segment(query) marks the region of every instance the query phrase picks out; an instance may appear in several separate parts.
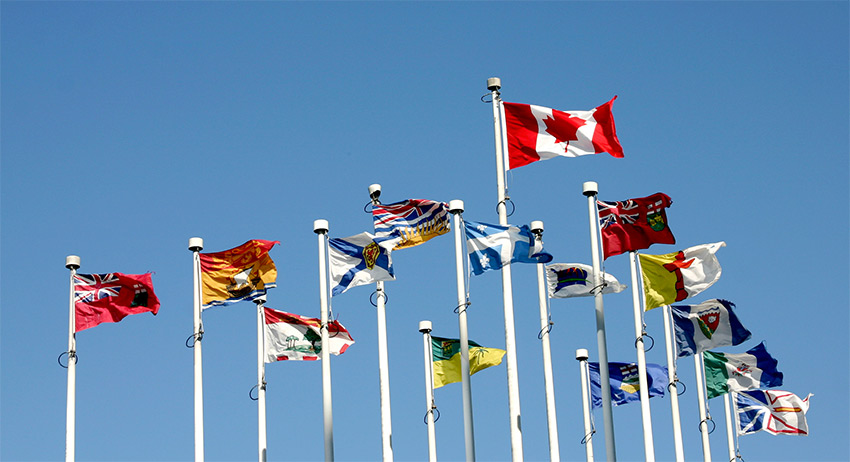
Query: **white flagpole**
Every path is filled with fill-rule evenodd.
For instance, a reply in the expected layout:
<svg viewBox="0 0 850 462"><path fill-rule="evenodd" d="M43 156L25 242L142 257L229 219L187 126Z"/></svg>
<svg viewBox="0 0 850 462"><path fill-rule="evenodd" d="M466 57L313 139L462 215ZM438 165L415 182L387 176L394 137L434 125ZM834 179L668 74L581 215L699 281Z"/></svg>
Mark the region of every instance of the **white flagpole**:
<svg viewBox="0 0 850 462"><path fill-rule="evenodd" d="M588 350L584 349L576 349L576 358L579 362L580 366L582 404L584 428L585 432L584 440L586 451L586 458L587 462L593 462L594 458L592 440L592 435L593 429L591 424L589 400L588 369L587 363L588 357Z"/></svg>
<svg viewBox="0 0 850 462"><path fill-rule="evenodd" d="M730 411L730 407L731 405L730 400L729 393L723 394L724 400L724 409L726 417L725 421L726 425L727 441L728 445L729 457L729 462L734 462L736 459L735 443L734 439L733 430L732 417Z"/></svg>
<svg viewBox="0 0 850 462"><path fill-rule="evenodd" d="M605 440L607 461L616 461L616 454L613 419L610 385L610 373L608 364L607 345L604 316L604 307L602 291L603 287L603 280L601 271L599 243L597 199L598 187L596 182L589 181L583 184L583 193L588 199L592 260L594 275L595 304L597 332L597 341L599 353L599 364L601 384L602 409L605 432Z"/></svg>
<svg viewBox="0 0 850 462"><path fill-rule="evenodd" d="M704 373L701 352L694 355L697 389L697 393L699 404L699 412L700 422L699 427L701 435L703 455L704 462L711 462L711 456L709 440L709 435L707 421L707 414L705 398L704 383Z"/></svg>
<svg viewBox="0 0 850 462"><path fill-rule="evenodd" d="M464 261L466 254L462 214L464 210L464 204L462 200L452 200L449 204L449 210L453 217L452 225L454 229L456 264L458 315L461 362L462 395L464 422L464 436L467 461L475 461L474 432L470 376L468 330L466 309L468 300L466 295Z"/></svg>
<svg viewBox="0 0 850 462"><path fill-rule="evenodd" d="M521 418L515 335L514 316L510 265L504 265L501 270L503 291L503 299L505 326L506 367L508 383L511 445L512 461L518 462L523 460L523 449L521 425ZM499 90L501 86L500 79L495 77L487 79L487 87L491 92L496 150L498 210L499 224L503 226L507 226L507 219L505 185L505 169L503 153L503 138L501 132L501 115Z"/></svg>
<svg viewBox="0 0 850 462"><path fill-rule="evenodd" d="M629 259L631 270L631 277L635 334L635 345L637 352L637 359L639 378L639 392L641 405L642 421L644 438L645 456L645 461L654 461L655 459L651 417L649 398L649 384L648 386L643 329L643 321L641 301L639 294L638 278L637 277L638 271L636 261L637 257L635 251L629 251Z"/></svg>
<svg viewBox="0 0 850 462"><path fill-rule="evenodd" d="M435 407L433 388L433 359L431 335L432 325L430 321L424 320L419 322L419 330L423 335L423 340L426 400L426 418L428 439L429 457L430 462L437 462L436 447L435 425L433 412Z"/></svg>
<svg viewBox="0 0 850 462"><path fill-rule="evenodd" d="M379 364L380 397L381 411L382 453L384 462L389 462L393 461L392 432L390 397L390 390L388 368L388 354L386 324L386 317L384 281L376 281L377 329ZM380 204L379 198L381 191L381 184L371 184L368 189L373 206Z"/></svg>
<svg viewBox="0 0 850 462"><path fill-rule="evenodd" d="M537 263L538 293L541 331L540 336L543 356L544 376L544 381L547 409L547 415L550 461L555 462L560 460L554 386L550 340L550 326L548 312L548 294L544 263ZM542 221L531 221L530 228L536 239L542 241L544 226Z"/></svg>
<svg viewBox="0 0 850 462"><path fill-rule="evenodd" d="M259 462L265 462L267 459L267 436L266 413L266 392L265 369L265 356L264 327L265 323L264 304L267 296L263 295L256 298L254 301L257 306L257 327L258 371L257 385L258 393L258 458Z"/></svg>
<svg viewBox="0 0 850 462"><path fill-rule="evenodd" d="M203 462L204 458L203 402L202 359L202 351L201 344L203 333L201 314L202 297L201 292L201 272L199 252L203 249L203 239L198 237L189 238L189 249L193 254L193 305L194 311L193 334L194 340L193 344L194 362L194 436L195 462Z"/></svg>
<svg viewBox="0 0 850 462"><path fill-rule="evenodd" d="M75 306L75 280L76 271L80 266L80 257L75 255L70 255L66 257L66 266L70 271L69 317L68 362L66 424L66 437L65 460L71 462L75 461L75 412L76 380L76 365L75 324L76 313Z"/></svg>
<svg viewBox="0 0 850 462"><path fill-rule="evenodd" d="M668 392L670 397L673 427L674 447L677 462L685 462L684 454L678 396L678 389L675 385L678 383L676 361L676 353L672 335L671 320L672 322L670 305L663 305L663 316L669 384L668 382ZM672 391L670 385L674 385Z"/></svg>
<svg viewBox="0 0 850 462"><path fill-rule="evenodd" d="M330 462L334 461L333 427L332 396L329 333L328 327L329 319L328 299L327 256L326 250L328 245L327 236L329 225L327 220L320 219L314 221L314 230L318 238L319 277L320 293L321 338L322 346L321 352L323 393L323 428L325 461Z"/></svg>

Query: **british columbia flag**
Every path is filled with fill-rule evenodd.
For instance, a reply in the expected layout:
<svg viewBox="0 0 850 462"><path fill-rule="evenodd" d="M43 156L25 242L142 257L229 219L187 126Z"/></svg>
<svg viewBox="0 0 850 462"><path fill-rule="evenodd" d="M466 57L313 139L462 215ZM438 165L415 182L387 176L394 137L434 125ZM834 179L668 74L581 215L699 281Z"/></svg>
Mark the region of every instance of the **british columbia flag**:
<svg viewBox="0 0 850 462"><path fill-rule="evenodd" d="M120 293L121 286L119 279L116 275L112 273L106 274L75 274L74 279L75 303L80 302L93 302L109 296L116 296Z"/></svg>
<svg viewBox="0 0 850 462"><path fill-rule="evenodd" d="M447 204L437 201L418 199L410 199L395 203L375 205L372 210L374 225L375 235L381 237L396 234L402 237L402 241L397 245L396 249L420 244L434 237L447 233L450 226L450 222Z"/></svg>

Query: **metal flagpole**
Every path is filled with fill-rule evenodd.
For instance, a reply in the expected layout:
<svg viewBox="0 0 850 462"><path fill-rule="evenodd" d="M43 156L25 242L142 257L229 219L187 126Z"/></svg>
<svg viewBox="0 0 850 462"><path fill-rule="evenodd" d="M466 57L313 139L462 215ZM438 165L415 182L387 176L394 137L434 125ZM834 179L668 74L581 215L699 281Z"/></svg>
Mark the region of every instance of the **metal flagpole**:
<svg viewBox="0 0 850 462"><path fill-rule="evenodd" d="M464 437L467 461L475 461L474 432L470 375L467 318L468 299L466 293L464 263L466 252L464 245L465 240L463 236L465 232L463 225L462 213L464 209L464 204L462 200L451 200L449 204L449 210L453 217L452 225L454 229L456 264L458 315L461 362L462 396L464 423Z"/></svg>
<svg viewBox="0 0 850 462"><path fill-rule="evenodd" d="M505 265L501 268L505 325L506 368L508 383L510 426L512 460L516 462L523 460L523 455L520 406L515 335L514 316L510 265ZM494 77L487 80L487 87L491 92L496 152L498 208L499 225L506 226L507 222L505 175L505 170L503 152L503 138L501 132L501 103L499 92L501 85L499 78Z"/></svg>
<svg viewBox="0 0 850 462"><path fill-rule="evenodd" d="M199 252L203 249L203 239L198 237L189 238L189 249L193 254L193 291L194 311L193 334L194 340L193 344L194 362L194 435L195 461L200 462L204 460L203 401L202 362L202 352L201 343L203 335L203 330L201 318L201 306L202 302L201 289L201 272Z"/></svg>
<svg viewBox="0 0 850 462"><path fill-rule="evenodd" d="M591 412L589 404L588 368L587 363L588 357L588 350L584 349L576 349L576 358L579 362L580 366L581 386L583 418L585 435L583 440L586 448L586 458L587 462L593 462L594 458L592 442L592 434L594 431L591 424Z"/></svg>
<svg viewBox="0 0 850 462"><path fill-rule="evenodd" d="M65 460L71 462L75 461L75 423L76 367L75 324L76 313L75 306L75 280L76 271L80 266L80 257L75 255L70 255L66 257L66 268L70 270L69 318L68 360L66 424L66 437Z"/></svg>
<svg viewBox="0 0 850 462"><path fill-rule="evenodd" d="M548 304L548 295L544 264L537 262L538 294L541 332L540 336L543 356L544 376L544 381L547 409L547 415L550 461L555 462L560 460L554 386L550 340L550 326ZM542 221L531 221L530 228L536 239L542 242L542 237L544 226Z"/></svg>
<svg viewBox="0 0 850 462"><path fill-rule="evenodd" d="M639 390L644 438L645 456L645 461L654 461L655 459L651 417L649 398L649 387L647 378L643 322L641 300L639 296L639 289L637 276L638 272L636 261L636 252L629 251L629 258L631 273L635 335L635 345L637 352L639 380Z"/></svg>
<svg viewBox="0 0 850 462"><path fill-rule="evenodd" d="M724 410L726 417L726 427L727 439L729 455L729 461L734 462L736 459L735 443L734 439L733 430L732 417L730 411L730 402L729 393L724 393Z"/></svg>
<svg viewBox="0 0 850 462"><path fill-rule="evenodd" d="M323 413L324 447L325 461L330 462L334 460L333 427L332 396L329 333L328 327L329 319L328 296L329 291L327 273L327 235L329 228L328 220L319 219L314 221L313 229L318 239L319 276L320 294L321 338L322 346L321 350L323 395Z"/></svg>
<svg viewBox="0 0 850 462"><path fill-rule="evenodd" d="M605 440L607 461L616 461L616 455L611 397L610 384L610 373L608 365L607 344L604 317L604 308L602 291L603 287L603 280L601 271L599 246L597 198L598 186L596 182L588 181L583 184L583 193L588 199L590 229L592 257L592 263L594 274L594 295L595 303L600 376L602 385L601 390L603 418L605 430Z"/></svg>
<svg viewBox="0 0 850 462"><path fill-rule="evenodd" d="M668 385L668 390L671 402L672 419L673 425L674 448L677 462L685 462L680 417L677 385L678 381L676 369L676 355L674 343L672 338L671 317L671 310L669 305L663 305L663 317L669 382ZM673 385L673 389L669 386Z"/></svg>
<svg viewBox="0 0 850 462"><path fill-rule="evenodd" d="M707 413L705 400L704 381L704 373L702 360L702 354L699 353L694 355L698 402L699 400L699 412L700 422L699 427L701 435L703 454L703 458L705 462L711 462L711 456L709 440L709 435L707 421Z"/></svg>
<svg viewBox="0 0 850 462"><path fill-rule="evenodd" d="M254 301L257 306L257 320L258 376L257 380L258 398L258 458L259 462L265 462L267 459L266 404L265 357L264 330L265 321L264 304L267 296L263 295L256 298Z"/></svg>
<svg viewBox="0 0 850 462"><path fill-rule="evenodd" d="M384 290L384 281L377 281L376 285L377 329L379 364L380 397L381 411L382 451L384 462L393 461L392 434L389 375L388 370L388 354L386 324L386 311L385 307L386 297ZM372 205L380 205L379 197L381 193L381 184L371 184L368 189Z"/></svg>
<svg viewBox="0 0 850 462"><path fill-rule="evenodd" d="M419 322L419 330L423 335L424 365L425 374L426 402L426 418L428 439L429 457L430 462L437 462L436 447L435 424L433 412L436 407L434 398L433 387L433 358L431 336L432 322L425 320Z"/></svg>

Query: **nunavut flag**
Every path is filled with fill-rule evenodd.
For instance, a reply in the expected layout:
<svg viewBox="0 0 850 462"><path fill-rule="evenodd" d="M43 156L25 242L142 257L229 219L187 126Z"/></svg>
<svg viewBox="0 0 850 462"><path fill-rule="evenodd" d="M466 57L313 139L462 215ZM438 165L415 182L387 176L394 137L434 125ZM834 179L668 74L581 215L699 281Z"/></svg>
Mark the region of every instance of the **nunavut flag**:
<svg viewBox="0 0 850 462"><path fill-rule="evenodd" d="M534 105L503 102L508 145L508 157L507 168L511 169L523 166L536 161L549 159L557 156L572 157L607 152L618 159L624 157L622 148L618 139L611 108L616 96L608 102L590 111L561 111Z"/></svg>
<svg viewBox="0 0 850 462"><path fill-rule="evenodd" d="M74 274L75 333L105 322L118 322L128 315L147 312L158 313L160 303L153 290L151 274L133 274L110 273L106 274Z"/></svg>
<svg viewBox="0 0 850 462"><path fill-rule="evenodd" d="M673 203L670 197L660 192L647 197L631 199L624 201L613 202L597 201L603 248L604 258L632 251L649 248L653 244L675 244L675 239L668 225L665 209Z"/></svg>
<svg viewBox="0 0 850 462"><path fill-rule="evenodd" d="M715 255L718 249L725 246L725 242L719 242L710 244L699 245L674 253L659 255L639 255L645 299L645 309L647 310L687 299L700 293L715 283L721 275L721 267Z"/></svg>
<svg viewBox="0 0 850 462"><path fill-rule="evenodd" d="M200 253L203 308L229 304L244 300L251 300L266 293L266 289L276 287L277 270L269 254L270 249L280 241L251 240L239 246L229 250L213 253Z"/></svg>

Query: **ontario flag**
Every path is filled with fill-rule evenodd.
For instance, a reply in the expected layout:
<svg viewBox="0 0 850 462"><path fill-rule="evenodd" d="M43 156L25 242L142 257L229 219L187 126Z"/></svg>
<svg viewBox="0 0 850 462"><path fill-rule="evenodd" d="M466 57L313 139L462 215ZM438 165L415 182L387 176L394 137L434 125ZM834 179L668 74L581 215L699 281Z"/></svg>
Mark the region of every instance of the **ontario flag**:
<svg viewBox="0 0 850 462"><path fill-rule="evenodd" d="M668 225L666 210L672 203L670 197L660 192L647 197L637 198L614 202L597 201L604 255L604 259L627 252L648 248L653 244L675 244L675 239Z"/></svg>
<svg viewBox="0 0 850 462"><path fill-rule="evenodd" d="M200 254L203 308L229 304L244 300L251 300L266 293L266 289L276 287L276 279L277 273L275 265L269 254L272 247L280 241L255 240L246 242L238 247L220 252Z"/></svg>
<svg viewBox="0 0 850 462"><path fill-rule="evenodd" d="M106 273L108 274L74 274L75 333L105 322L118 322L128 315L149 312L157 315L160 305L159 301L154 292L150 273L138 274Z"/></svg>
<svg viewBox="0 0 850 462"><path fill-rule="evenodd" d="M606 103L589 111L562 111L534 105L503 102L508 145L508 169L520 167L536 161L549 159L557 156L572 157L606 152L617 158L624 157L623 150L618 139L611 108L616 96Z"/></svg>

